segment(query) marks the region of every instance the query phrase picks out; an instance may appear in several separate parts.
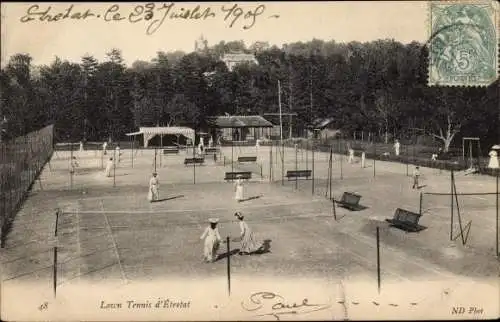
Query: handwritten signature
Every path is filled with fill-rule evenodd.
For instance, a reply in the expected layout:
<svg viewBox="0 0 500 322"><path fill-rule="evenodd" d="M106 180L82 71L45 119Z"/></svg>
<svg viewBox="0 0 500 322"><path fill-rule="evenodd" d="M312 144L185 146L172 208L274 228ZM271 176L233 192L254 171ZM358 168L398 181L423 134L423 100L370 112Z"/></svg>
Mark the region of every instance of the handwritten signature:
<svg viewBox="0 0 500 322"><path fill-rule="evenodd" d="M299 303L294 302L290 304L281 296L272 292L258 292L252 294L246 304L243 301L241 304L243 309L249 312L255 312L257 316L274 316L279 322L280 316L289 315L298 315L324 310L331 306L327 304L310 304L308 298L305 298Z"/></svg>
<svg viewBox="0 0 500 322"><path fill-rule="evenodd" d="M165 3L159 4L151 2L145 4L135 5L131 11L123 8L116 4L112 4L102 13L95 12L91 9L77 10L74 4L70 5L62 11L57 12L51 5L43 8L39 5L32 5L27 8L25 15L20 18L21 23L26 23L34 21L45 22L55 22L67 20L78 20L101 19L109 23L125 21L134 24L141 22L145 23L146 27L146 34L151 35L155 33L163 25L166 20L206 20L221 17L224 22L228 24L229 28L240 24L244 30L250 29L256 24L258 17L263 17L267 9L264 4L256 5L248 5L244 7L238 4L222 5L221 7L203 6L197 5L189 8L180 6L173 3ZM268 15L268 18L280 18L279 14Z"/></svg>

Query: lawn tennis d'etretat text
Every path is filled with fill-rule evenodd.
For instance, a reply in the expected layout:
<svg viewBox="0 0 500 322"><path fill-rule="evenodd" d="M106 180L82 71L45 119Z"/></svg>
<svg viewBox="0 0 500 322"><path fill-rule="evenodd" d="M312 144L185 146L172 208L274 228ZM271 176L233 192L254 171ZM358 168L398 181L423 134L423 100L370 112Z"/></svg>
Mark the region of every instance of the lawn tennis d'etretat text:
<svg viewBox="0 0 500 322"><path fill-rule="evenodd" d="M147 301L126 300L128 301L115 303L107 302L103 300L99 303L99 308L102 309L189 309L191 306L191 301L181 300L162 299L158 299L154 301L145 300Z"/></svg>

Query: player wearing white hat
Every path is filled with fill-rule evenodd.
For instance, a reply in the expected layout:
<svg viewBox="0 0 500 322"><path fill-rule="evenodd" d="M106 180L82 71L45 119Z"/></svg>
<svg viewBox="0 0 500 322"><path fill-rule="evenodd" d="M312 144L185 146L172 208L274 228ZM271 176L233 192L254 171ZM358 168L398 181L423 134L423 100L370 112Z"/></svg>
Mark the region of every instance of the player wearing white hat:
<svg viewBox="0 0 500 322"><path fill-rule="evenodd" d="M200 238L202 241L204 238L204 262L212 262L216 261L218 249L221 241L221 237L218 230L217 226L218 220L217 218L210 218L209 221L210 225L206 228Z"/></svg>

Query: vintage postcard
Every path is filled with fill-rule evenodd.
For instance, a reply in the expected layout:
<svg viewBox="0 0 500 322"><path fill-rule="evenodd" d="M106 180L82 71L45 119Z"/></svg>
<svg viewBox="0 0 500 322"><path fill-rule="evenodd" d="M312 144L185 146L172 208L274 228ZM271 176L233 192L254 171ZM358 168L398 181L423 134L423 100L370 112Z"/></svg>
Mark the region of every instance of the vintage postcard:
<svg viewBox="0 0 500 322"><path fill-rule="evenodd" d="M0 133L0 319L7 321L86 321L363 320L494 319L500 316L499 185L500 122L498 80L499 7L497 1L430 1L304 2L241 2L43 3L1 2Z"/></svg>

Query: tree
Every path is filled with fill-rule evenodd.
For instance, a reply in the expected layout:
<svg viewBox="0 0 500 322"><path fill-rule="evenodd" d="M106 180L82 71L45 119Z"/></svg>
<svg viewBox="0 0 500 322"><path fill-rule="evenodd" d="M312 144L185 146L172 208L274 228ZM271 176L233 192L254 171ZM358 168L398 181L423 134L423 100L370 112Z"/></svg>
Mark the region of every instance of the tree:
<svg viewBox="0 0 500 322"><path fill-rule="evenodd" d="M176 125L194 125L198 125L201 114L199 109L197 106L187 99L185 95L181 94L176 94L168 104L167 103L166 112L168 119L167 126Z"/></svg>

